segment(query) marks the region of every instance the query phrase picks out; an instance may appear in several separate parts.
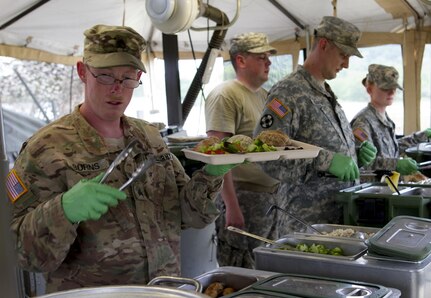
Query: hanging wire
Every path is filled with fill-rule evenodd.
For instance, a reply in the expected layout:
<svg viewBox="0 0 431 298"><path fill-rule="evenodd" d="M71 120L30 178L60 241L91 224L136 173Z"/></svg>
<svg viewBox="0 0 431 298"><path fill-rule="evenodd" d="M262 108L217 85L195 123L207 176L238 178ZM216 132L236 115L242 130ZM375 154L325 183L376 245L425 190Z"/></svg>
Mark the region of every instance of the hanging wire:
<svg viewBox="0 0 431 298"><path fill-rule="evenodd" d="M336 17L337 17L337 0L332 0L333 12L333 16Z"/></svg>
<svg viewBox="0 0 431 298"><path fill-rule="evenodd" d="M75 72L74 65L72 65L71 70L70 80L69 95L69 110L70 114L72 112L73 94L73 88L74 72Z"/></svg>
<svg viewBox="0 0 431 298"><path fill-rule="evenodd" d="M125 26L126 9L126 0L123 0L123 10L122 21L122 25Z"/></svg>
<svg viewBox="0 0 431 298"><path fill-rule="evenodd" d="M193 42L191 36L190 30L187 30L189 40L192 54L195 65L197 71L198 69L196 62L196 55L194 49ZM198 124L200 121L200 116L202 113L202 108L203 104L206 100L206 97L204 91L203 86L202 84L200 88L201 92L201 95L203 100L201 100L201 103L199 109L200 109L198 115L199 115ZM197 127L199 127L198 125ZM209 42L208 43L209 45Z"/></svg>
<svg viewBox="0 0 431 298"><path fill-rule="evenodd" d="M210 28L209 24L209 20L211 19L207 18L206 17L207 25L206 31L207 35L207 44L209 47L209 39L210 41L209 33L210 29L208 28ZM209 5L209 0L207 0L207 4L206 2L207 8Z"/></svg>

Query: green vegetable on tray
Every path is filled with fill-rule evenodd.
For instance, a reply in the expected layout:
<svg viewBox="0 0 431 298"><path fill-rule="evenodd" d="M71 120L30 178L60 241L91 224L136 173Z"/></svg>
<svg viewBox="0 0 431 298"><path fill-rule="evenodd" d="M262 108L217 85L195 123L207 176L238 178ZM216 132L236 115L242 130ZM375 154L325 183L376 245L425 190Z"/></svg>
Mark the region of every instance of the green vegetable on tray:
<svg viewBox="0 0 431 298"><path fill-rule="evenodd" d="M310 245L308 245L304 243L300 243L295 246L298 251L312 253L323 254L339 256L345 255L344 254L343 250L339 247L335 247L331 249L330 249L326 247L322 244L316 244L314 243ZM284 247L280 247L281 250Z"/></svg>
<svg viewBox="0 0 431 298"><path fill-rule="evenodd" d="M332 249L327 248L322 244L317 244L313 243L310 247L306 244L298 244L297 247L299 246L301 247L301 251L313 253L323 254L334 255L343 255L343 252L341 248L337 247L336 247Z"/></svg>
<svg viewBox="0 0 431 298"><path fill-rule="evenodd" d="M275 151L277 150L274 146L264 143L259 139L254 139L253 143L247 146L247 152L264 152Z"/></svg>

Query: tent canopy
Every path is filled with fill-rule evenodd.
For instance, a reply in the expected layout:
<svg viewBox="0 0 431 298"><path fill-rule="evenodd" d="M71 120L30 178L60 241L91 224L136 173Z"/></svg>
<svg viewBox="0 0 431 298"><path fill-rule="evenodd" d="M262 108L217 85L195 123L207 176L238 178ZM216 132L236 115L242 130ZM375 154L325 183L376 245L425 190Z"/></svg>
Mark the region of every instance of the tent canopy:
<svg viewBox="0 0 431 298"><path fill-rule="evenodd" d="M277 49L279 54L292 54L294 67L298 64L300 50L309 48L314 28L319 24L323 16L334 15L349 21L356 25L363 33L358 46L363 47L390 44L398 44L402 46L404 82L404 118L410 120L404 122L404 133L412 133L420 128L421 73L422 61L425 45L431 43L431 0L216 0L176 0L181 6L188 1L199 1L200 5L213 7L226 14L231 22L225 36L221 54L226 59L230 39L236 34L253 31L266 33L269 40ZM155 57L163 58L163 42L165 35L153 25L147 13L144 0L20 0L1 0L0 19L0 56L73 65L81 57L83 50L83 32L95 24L124 25L132 27L144 36L148 43L147 51L142 58L148 62ZM179 58L192 58L192 49L196 57L201 58L208 49L208 44L214 31L210 30L197 31L192 30L178 33L177 38ZM204 17L199 17L191 24L195 28L205 28L215 26L214 22ZM167 101L169 106L178 106L179 96L167 94Z"/></svg>
<svg viewBox="0 0 431 298"><path fill-rule="evenodd" d="M132 27L144 36L149 43L148 51L156 55L162 56L162 33L152 25L145 8L145 0L20 0L2 0L0 15L0 55L26 59L38 60L50 62L73 63L83 54L83 31L96 24L125 25ZM370 38L366 33L400 33L406 30L422 30L430 25L431 0L291 0L199 0L205 5L213 6L226 14L233 21L237 12L239 17L227 31L225 41L229 41L232 36L247 31L263 32L268 35L270 42L276 42L282 53L290 51L291 44L311 34L324 15L335 15L353 23L365 33L360 43L364 45L379 43L391 43L387 38ZM177 33L179 51L183 57L190 56L191 49L201 53L206 50L210 36L207 31L191 31L191 42L187 32ZM216 25L204 17L198 17L192 25L198 29ZM241 8L237 11L238 2ZM393 43L400 43L399 39Z"/></svg>

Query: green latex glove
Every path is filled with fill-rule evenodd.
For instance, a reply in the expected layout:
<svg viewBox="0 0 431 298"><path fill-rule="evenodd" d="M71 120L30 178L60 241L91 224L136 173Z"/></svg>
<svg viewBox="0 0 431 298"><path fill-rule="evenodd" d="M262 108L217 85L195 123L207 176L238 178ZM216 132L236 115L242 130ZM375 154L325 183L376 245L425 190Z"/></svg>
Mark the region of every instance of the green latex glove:
<svg viewBox="0 0 431 298"><path fill-rule="evenodd" d="M400 173L402 175L409 175L414 173L418 171L418 168L417 163L414 159L410 158L402 158L404 159L399 159L396 166L396 171Z"/></svg>
<svg viewBox="0 0 431 298"><path fill-rule="evenodd" d="M126 199L126 194L123 192L117 189L104 184L98 184L104 173L102 173L91 180L84 179L80 181L69 190L62 195L62 205L66 218L72 223L89 220L97 220L108 211L109 207L115 206L118 204L118 200L122 200Z"/></svg>
<svg viewBox="0 0 431 298"><path fill-rule="evenodd" d="M376 158L377 148L371 143L367 141L364 141L361 145L359 150L358 157L358 163L362 166L367 166L371 164L374 160Z"/></svg>
<svg viewBox="0 0 431 298"><path fill-rule="evenodd" d="M341 180L346 181L353 181L359 177L359 170L357 165L355 161L350 157L339 153L335 153L328 170L329 172L337 177Z"/></svg>
<svg viewBox="0 0 431 298"><path fill-rule="evenodd" d="M426 130L425 128L425 135L426 133L427 138L431 138L431 128L427 128Z"/></svg>
<svg viewBox="0 0 431 298"><path fill-rule="evenodd" d="M206 164L204 167L204 171L210 175L215 176L223 176L233 168L239 164L230 164L218 165Z"/></svg>

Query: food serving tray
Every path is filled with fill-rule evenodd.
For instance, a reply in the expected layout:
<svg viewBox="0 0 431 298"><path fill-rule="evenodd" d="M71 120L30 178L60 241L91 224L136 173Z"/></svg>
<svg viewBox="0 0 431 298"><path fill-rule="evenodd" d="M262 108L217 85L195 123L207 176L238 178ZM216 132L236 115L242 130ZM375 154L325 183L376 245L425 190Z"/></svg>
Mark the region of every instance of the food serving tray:
<svg viewBox="0 0 431 298"><path fill-rule="evenodd" d="M282 159L293 159L316 158L321 148L316 146L301 142L292 140L292 145L288 146L281 150L265 152L239 153L213 154L214 155L202 153L189 149L182 149L186 158L203 162L209 164L217 165L222 164L229 164L242 163L245 161L251 162L268 161Z"/></svg>
<svg viewBox="0 0 431 298"><path fill-rule="evenodd" d="M266 249L270 249L271 251L279 253L281 255L296 255L305 258L310 258L317 259L321 258L326 259L335 259L354 260L358 258L366 252L367 246L362 242L346 239L326 237L310 235L297 235L286 235L282 238L278 239L275 244L271 245L272 244L267 245ZM343 250L343 255L334 255L313 253L296 250L290 250L284 249L283 244L287 244L294 247L301 243L303 243L309 246L313 244L323 244L326 248L331 249L338 247Z"/></svg>
<svg viewBox="0 0 431 298"><path fill-rule="evenodd" d="M334 224L313 224L310 226L323 233L323 235L317 234L312 229L307 227L305 233L299 232L295 232L295 234L310 234L314 236L323 237L332 237L340 239L346 239L350 240L363 241L364 239L368 239L375 235L380 229L380 228L369 227L361 226L346 225ZM342 235L338 236L329 234L337 230L346 230L344 231L351 230L349 229L353 230L354 235L348 236L344 236ZM362 240L357 233L361 233L364 237Z"/></svg>

